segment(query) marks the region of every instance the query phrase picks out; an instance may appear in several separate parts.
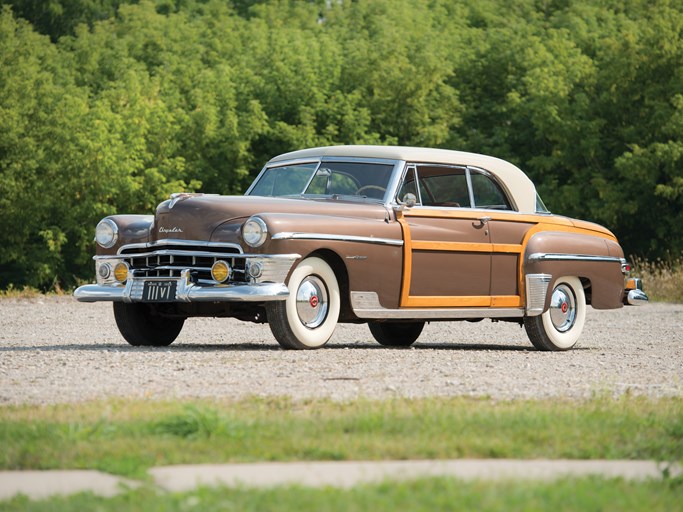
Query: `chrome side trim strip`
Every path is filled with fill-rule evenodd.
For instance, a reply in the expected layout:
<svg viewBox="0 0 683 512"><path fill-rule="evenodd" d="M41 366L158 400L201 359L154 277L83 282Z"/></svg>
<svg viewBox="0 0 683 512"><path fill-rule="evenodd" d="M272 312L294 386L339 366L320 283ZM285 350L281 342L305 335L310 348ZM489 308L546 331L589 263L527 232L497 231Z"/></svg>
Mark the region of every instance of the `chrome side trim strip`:
<svg viewBox="0 0 683 512"><path fill-rule="evenodd" d="M370 237L316 233L284 232L273 234L272 239L275 240L286 240L290 239L305 240L317 240L340 241L377 244L381 245L402 246L404 244L403 240Z"/></svg>
<svg viewBox="0 0 683 512"><path fill-rule="evenodd" d="M351 292L351 302L352 308L357 317L365 319L415 319L434 320L488 318L522 318L524 314L524 308L438 308L434 309L416 308L391 309L383 308L379 302L377 293L366 291L360 292Z"/></svg>
<svg viewBox="0 0 683 512"><path fill-rule="evenodd" d="M128 244L123 246L118 249L117 254L121 254L124 250L141 249L168 246L200 247L205 248L222 248L237 249L241 255L242 251L241 245L233 243L210 242L176 239L163 239L155 242Z"/></svg>
<svg viewBox="0 0 683 512"><path fill-rule="evenodd" d="M526 274L526 312L527 316L536 316L542 314L544 309L549 284L552 276L548 274Z"/></svg>
<svg viewBox="0 0 683 512"><path fill-rule="evenodd" d="M576 254L541 253L533 253L528 258L529 261L576 261L599 262L609 262L622 263L623 258L607 256L588 255Z"/></svg>

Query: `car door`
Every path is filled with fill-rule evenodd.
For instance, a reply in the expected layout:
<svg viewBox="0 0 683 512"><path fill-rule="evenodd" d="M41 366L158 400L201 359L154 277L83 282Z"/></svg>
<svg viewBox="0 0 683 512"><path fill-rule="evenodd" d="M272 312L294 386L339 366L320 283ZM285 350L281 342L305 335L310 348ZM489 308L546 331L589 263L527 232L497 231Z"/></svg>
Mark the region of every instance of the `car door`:
<svg viewBox="0 0 683 512"><path fill-rule="evenodd" d="M399 201L408 193L416 196L416 206L402 209L399 216L404 236L404 270L401 303L401 307L475 307L490 306L492 249L490 233L487 224L488 218L472 208L472 193L468 169L464 167L428 164L416 164L408 166L404 181L399 193Z"/></svg>
<svg viewBox="0 0 683 512"><path fill-rule="evenodd" d="M469 168L470 182L475 209L480 216L487 218L487 225L490 237L492 258L491 265L491 286L490 290L492 307L520 307L523 303L520 279L521 267L521 257L523 242L527 233L536 223L527 215L522 215L515 211L508 197L503 188L494 177L483 169Z"/></svg>

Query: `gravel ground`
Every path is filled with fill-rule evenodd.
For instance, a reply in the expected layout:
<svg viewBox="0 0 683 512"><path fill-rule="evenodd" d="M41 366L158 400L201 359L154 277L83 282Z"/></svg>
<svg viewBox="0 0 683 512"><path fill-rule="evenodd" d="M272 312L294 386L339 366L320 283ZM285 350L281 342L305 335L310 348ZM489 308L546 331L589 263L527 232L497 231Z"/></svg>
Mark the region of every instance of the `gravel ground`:
<svg viewBox="0 0 683 512"><path fill-rule="evenodd" d="M266 325L249 324L229 319L189 319L176 343L166 348L136 348L128 346L117 332L110 303L82 304L69 297L44 297L36 299L0 299L0 404L40 404L82 401L107 397L151 398L156 399L200 397L235 398L250 396L290 396L295 399L326 397L336 399L438 396L488 396L497 399L558 397L581 398L603 393L618 395L625 393L651 396L683 396L683 305L658 304L607 311L588 310L586 326L578 347L562 354L536 352L526 338L525 331L514 324L487 321L434 323L427 326L418 342L408 349L384 348L373 341L366 325L341 325L326 348L315 351L281 351Z"/></svg>

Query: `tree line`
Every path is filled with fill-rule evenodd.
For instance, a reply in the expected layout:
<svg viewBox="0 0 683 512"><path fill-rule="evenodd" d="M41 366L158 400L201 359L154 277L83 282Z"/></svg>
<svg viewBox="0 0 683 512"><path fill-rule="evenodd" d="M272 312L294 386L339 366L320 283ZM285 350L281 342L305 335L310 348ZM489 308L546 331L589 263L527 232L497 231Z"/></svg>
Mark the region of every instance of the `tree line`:
<svg viewBox="0 0 683 512"><path fill-rule="evenodd" d="M679 0L260 0L45 0L0 0L0 127L0 287L28 285L45 288L92 279L93 228L101 217L115 213L149 213L173 191L241 194L268 158L289 150L328 144L393 144L449 148L493 155L513 162L529 174L551 211L600 222L616 232L627 253L652 258L678 257L683 249L683 1Z"/></svg>

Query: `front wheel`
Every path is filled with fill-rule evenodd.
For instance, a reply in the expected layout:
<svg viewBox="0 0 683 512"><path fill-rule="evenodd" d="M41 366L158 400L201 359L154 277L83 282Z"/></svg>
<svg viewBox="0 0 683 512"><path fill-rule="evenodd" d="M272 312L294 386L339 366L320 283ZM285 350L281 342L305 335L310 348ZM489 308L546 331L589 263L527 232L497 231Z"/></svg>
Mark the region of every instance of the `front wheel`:
<svg viewBox="0 0 683 512"><path fill-rule="evenodd" d="M549 309L541 315L524 318L524 325L531 343L540 351L563 351L568 350L575 346L582 331L585 323L586 308L585 295L582 283L578 278L565 276L557 279L554 284L551 297Z"/></svg>
<svg viewBox="0 0 683 512"><path fill-rule="evenodd" d="M288 285L290 293L288 298L284 301L270 302L266 304L267 318L271 331L278 342L284 349L313 349L323 347L333 334L339 318L340 308L340 294L338 282L334 272L325 261L317 257L309 257L299 263L290 278Z"/></svg>
<svg viewBox="0 0 683 512"><path fill-rule="evenodd" d="M185 318L179 317L166 317L159 314L152 306L142 303L132 303L114 302L113 306L116 323L124 339L133 346L168 346L175 340L181 331L184 324Z"/></svg>
<svg viewBox="0 0 683 512"><path fill-rule="evenodd" d="M376 341L382 345L387 346L409 346L417 340L424 328L425 322L369 322L369 328Z"/></svg>

